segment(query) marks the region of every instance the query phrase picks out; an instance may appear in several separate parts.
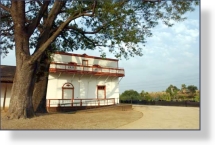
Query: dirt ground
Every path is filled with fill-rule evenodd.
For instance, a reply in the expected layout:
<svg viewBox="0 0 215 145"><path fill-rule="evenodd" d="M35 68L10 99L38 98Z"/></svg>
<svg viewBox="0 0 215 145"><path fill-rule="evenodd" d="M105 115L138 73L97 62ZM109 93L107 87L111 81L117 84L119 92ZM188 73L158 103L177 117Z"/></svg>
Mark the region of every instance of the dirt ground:
<svg viewBox="0 0 215 145"><path fill-rule="evenodd" d="M62 113L48 114L42 115L40 114L36 117L29 119L25 119L7 120L5 116L5 112L1 110L1 129L5 130L16 129L20 130L27 129L49 129L66 130L64 129L74 130L85 129L83 130L96 129L112 129L116 130L127 129L198 129L200 128L199 124L200 120L199 115L199 107L185 107L159 106L137 105L133 105L133 109L125 111L117 110L101 110L89 112Z"/></svg>
<svg viewBox="0 0 215 145"><path fill-rule="evenodd" d="M200 129L200 112L199 107L183 107L163 106L150 106L136 105L132 107L134 110L139 111L143 113L143 117L133 122L123 126L116 128L117 129Z"/></svg>

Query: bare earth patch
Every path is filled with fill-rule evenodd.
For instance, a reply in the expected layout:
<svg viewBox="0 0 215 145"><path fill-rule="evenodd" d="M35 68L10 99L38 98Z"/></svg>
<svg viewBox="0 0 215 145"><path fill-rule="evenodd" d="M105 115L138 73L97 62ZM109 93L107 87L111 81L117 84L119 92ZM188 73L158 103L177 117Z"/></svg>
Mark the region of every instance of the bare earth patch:
<svg viewBox="0 0 215 145"><path fill-rule="evenodd" d="M100 110L89 112L64 113L46 114L40 114L36 117L29 119L7 120L5 116L5 112L1 111L1 129L7 130L10 129L67 129L71 130L86 129L118 129L116 130L123 129L201 129L199 124L200 120L199 115L199 107L184 107L162 106L133 105L133 109L125 111L117 110Z"/></svg>
<svg viewBox="0 0 215 145"><path fill-rule="evenodd" d="M42 115L38 115L40 116L29 119L24 119L8 120L5 118L5 114L6 113L2 112L1 123L1 129L71 129L114 129L121 126L132 122L142 117L142 113L138 111L132 110L123 111L117 110L98 110L100 111L87 112L65 113L59 113Z"/></svg>

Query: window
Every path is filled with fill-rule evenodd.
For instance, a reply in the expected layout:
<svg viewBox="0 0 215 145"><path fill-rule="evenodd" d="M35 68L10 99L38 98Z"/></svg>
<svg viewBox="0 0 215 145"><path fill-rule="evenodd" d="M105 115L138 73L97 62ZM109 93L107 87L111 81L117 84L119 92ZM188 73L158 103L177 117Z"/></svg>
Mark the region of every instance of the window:
<svg viewBox="0 0 215 145"><path fill-rule="evenodd" d="M97 86L97 98L100 99L105 99L106 97L106 86Z"/></svg>
<svg viewBox="0 0 215 145"><path fill-rule="evenodd" d="M82 65L84 66L88 66L88 60L82 60Z"/></svg>
<svg viewBox="0 0 215 145"><path fill-rule="evenodd" d="M77 63L73 62L68 62L68 64L67 69L72 70L76 70Z"/></svg>

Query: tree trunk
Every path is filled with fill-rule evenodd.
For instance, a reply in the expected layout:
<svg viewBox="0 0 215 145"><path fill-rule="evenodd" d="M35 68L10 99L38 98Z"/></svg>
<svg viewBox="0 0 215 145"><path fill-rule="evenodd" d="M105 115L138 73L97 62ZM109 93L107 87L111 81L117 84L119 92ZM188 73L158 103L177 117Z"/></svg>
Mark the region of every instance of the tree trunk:
<svg viewBox="0 0 215 145"><path fill-rule="evenodd" d="M23 64L20 70L20 67L18 67L16 69L15 77L13 82L12 91L9 108L7 115L8 119L13 119L26 118L30 118L34 116L34 113L32 101L32 95L34 84L34 65L26 65L23 61L24 65Z"/></svg>
<svg viewBox="0 0 215 145"><path fill-rule="evenodd" d="M42 76L39 78L43 80L38 81L40 82L35 83L35 85L33 93L33 103L34 111L37 113L47 113L46 106L46 93L48 80L47 77Z"/></svg>
<svg viewBox="0 0 215 145"><path fill-rule="evenodd" d="M48 80L49 69L50 63L49 58L48 58L46 53L45 52L41 58L40 62L38 62L40 66L38 69L36 76L36 80L33 93L33 103L34 111L37 113L47 113L46 106L46 95Z"/></svg>
<svg viewBox="0 0 215 145"><path fill-rule="evenodd" d="M52 10L52 14L49 15L50 17L47 22L44 30L38 40L38 44L35 52L31 57L29 49L29 39L31 35L29 27L26 25L25 6L25 1L11 1L11 6L10 10L14 25L15 51L16 49L16 71L13 85L12 90L11 99L7 116L12 119L15 118L28 118L34 116L34 111L40 111L46 112L46 105L45 101L46 99L45 95L46 95L47 80L49 65L49 61L47 61L46 54L44 51L48 46L57 36L61 31L60 29L54 33L55 35L50 34L51 27L54 23L54 21L57 16L56 14L59 12L65 3L66 2L59 2L60 6L56 4L56 8ZM68 24L64 23L60 26L63 28ZM41 53L43 53L45 57L41 56ZM51 40L49 37L50 35L52 38ZM47 73L42 72L46 71ZM31 96L34 95L34 97Z"/></svg>
<svg viewBox="0 0 215 145"><path fill-rule="evenodd" d="M29 44L29 36L27 32L27 30L25 26L25 1L12 1L11 9L11 13L14 24L14 35L15 41L16 63L16 69L15 76L13 82L12 90L9 108L7 113L7 117L10 119L18 118L29 118L34 116L34 113L32 101L32 95L35 81L35 75L36 65L34 64L30 64L29 61L30 57Z"/></svg>

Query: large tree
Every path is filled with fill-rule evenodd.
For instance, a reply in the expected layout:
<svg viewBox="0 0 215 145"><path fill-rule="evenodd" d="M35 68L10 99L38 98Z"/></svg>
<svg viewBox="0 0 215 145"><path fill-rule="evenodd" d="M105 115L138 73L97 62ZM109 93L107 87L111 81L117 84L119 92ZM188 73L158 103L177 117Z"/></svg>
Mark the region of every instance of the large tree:
<svg viewBox="0 0 215 145"><path fill-rule="evenodd" d="M198 1L166 1L152 2L136 0L78 0L66 1L60 0L50 1L46 0L28 1L18 1L13 0L9 1L3 1L0 3L1 13L1 53L7 54L8 49L15 49L16 59L16 71L12 91L11 100L7 116L11 119L23 117L33 117L39 103L44 100L45 90L47 82L47 76L50 60L50 54L56 51L72 51L80 49L101 49L101 55L105 57L104 49L108 49L110 52L114 53L117 58L122 57L128 58L129 56L142 55L141 50L141 44L146 43L146 38L152 36L151 29L156 26L159 22L163 22L168 26L172 26L174 22L178 22L186 19L182 16L188 11L194 11L194 5L198 5ZM32 54L30 50L34 50Z"/></svg>

